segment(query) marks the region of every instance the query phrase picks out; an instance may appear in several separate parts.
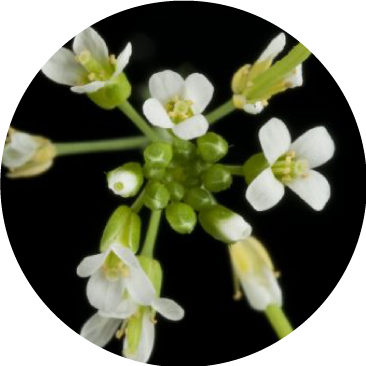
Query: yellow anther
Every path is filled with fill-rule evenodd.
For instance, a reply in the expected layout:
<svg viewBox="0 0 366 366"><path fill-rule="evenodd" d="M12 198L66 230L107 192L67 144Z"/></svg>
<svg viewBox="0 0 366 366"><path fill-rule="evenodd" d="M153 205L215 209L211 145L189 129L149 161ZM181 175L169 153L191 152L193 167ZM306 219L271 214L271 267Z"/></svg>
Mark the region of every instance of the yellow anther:
<svg viewBox="0 0 366 366"><path fill-rule="evenodd" d="M289 152L288 150L287 156L292 157L290 158L294 158L296 156L296 152L292 150L290 150Z"/></svg>
<svg viewBox="0 0 366 366"><path fill-rule="evenodd" d="M117 60L114 54L111 54L109 57L109 61L111 65L116 65L117 61Z"/></svg>
<svg viewBox="0 0 366 366"><path fill-rule="evenodd" d="M95 73L92 73L88 74L88 78L91 82L92 81L96 80L96 74Z"/></svg>
<svg viewBox="0 0 366 366"><path fill-rule="evenodd" d="M247 87L252 87L254 85L253 81L248 81L247 83Z"/></svg>
<svg viewBox="0 0 366 366"><path fill-rule="evenodd" d="M281 276L281 272L279 271L275 271L274 274L276 278L282 277Z"/></svg>
<svg viewBox="0 0 366 366"><path fill-rule="evenodd" d="M157 324L157 321L155 317L153 315L152 317L151 315L150 320L153 324Z"/></svg>
<svg viewBox="0 0 366 366"><path fill-rule="evenodd" d="M233 294L233 299L236 301L238 301L242 299L243 297L243 293L239 290L238 289L234 295Z"/></svg>
<svg viewBox="0 0 366 366"><path fill-rule="evenodd" d="M116 337L118 340L122 339L122 338L125 334L125 330L121 328L122 329L119 329L116 333Z"/></svg>

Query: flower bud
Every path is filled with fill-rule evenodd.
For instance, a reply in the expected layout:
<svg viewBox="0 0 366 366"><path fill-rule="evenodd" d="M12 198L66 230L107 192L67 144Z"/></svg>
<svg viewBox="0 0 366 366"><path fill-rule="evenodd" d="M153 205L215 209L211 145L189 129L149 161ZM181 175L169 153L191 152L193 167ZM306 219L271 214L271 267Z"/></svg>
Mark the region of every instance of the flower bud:
<svg viewBox="0 0 366 366"><path fill-rule="evenodd" d="M247 239L238 242L230 246L230 254L235 272L239 279L246 297L251 307L258 311L262 311L266 310L268 306L273 305L282 306L282 293L278 284L271 259L264 246L258 240L253 237L248 237Z"/></svg>
<svg viewBox="0 0 366 366"><path fill-rule="evenodd" d="M215 164L207 169L203 174L202 178L204 186L208 191L215 192L219 192L227 189L231 186L232 182L232 177L230 173L223 165Z"/></svg>
<svg viewBox="0 0 366 366"><path fill-rule="evenodd" d="M143 169L145 177L148 179L153 180L163 180L163 179L166 174L166 169L152 166L149 164L145 164Z"/></svg>
<svg viewBox="0 0 366 366"><path fill-rule="evenodd" d="M191 160L196 157L197 153L197 149L194 143L191 142L186 140L175 140L174 143L174 159L180 162L186 162Z"/></svg>
<svg viewBox="0 0 366 366"><path fill-rule="evenodd" d="M141 227L141 221L139 215L133 211L129 206L119 206L112 214L107 223L102 236L100 247L101 253L107 250L111 244L118 243L130 249L135 253L137 252L139 246Z"/></svg>
<svg viewBox="0 0 366 366"><path fill-rule="evenodd" d="M243 172L246 182L248 185L264 170L269 166L268 162L263 153L259 153L254 155L247 160L243 166Z"/></svg>
<svg viewBox="0 0 366 366"><path fill-rule="evenodd" d="M171 200L176 201L181 201L183 198L185 193L185 189L183 185L175 181L173 181L166 184L166 186L170 193Z"/></svg>
<svg viewBox="0 0 366 366"><path fill-rule="evenodd" d="M205 231L216 239L229 244L241 240L245 239L251 234L252 228L241 216L221 205L214 205L202 210L199 215L199 221Z"/></svg>
<svg viewBox="0 0 366 366"><path fill-rule="evenodd" d="M215 203L214 199L210 193L206 190L202 188L196 187L195 188L191 188L186 194L184 198L184 201L195 210L197 211L201 211L201 210L214 204Z"/></svg>
<svg viewBox="0 0 366 366"><path fill-rule="evenodd" d="M188 234L192 232L197 222L197 218L196 214L192 208L192 207L184 203L178 202L173 202L167 206L165 213L168 222L172 228L172 229L181 234Z"/></svg>
<svg viewBox="0 0 366 366"><path fill-rule="evenodd" d="M203 160L211 163L215 163L221 159L227 154L228 150L228 144L226 140L217 134L212 132L210 132L198 138L197 143L199 152Z"/></svg>
<svg viewBox="0 0 366 366"><path fill-rule="evenodd" d="M173 149L171 144L162 142L155 142L146 147L144 151L144 157L146 164L152 167L162 168L166 168L170 163L172 159L173 155Z"/></svg>
<svg viewBox="0 0 366 366"><path fill-rule="evenodd" d="M136 195L140 189L143 183L143 173L142 168L140 164L131 162L132 163L127 163L120 167L107 173L108 187L117 195L124 197L131 197Z"/></svg>
<svg viewBox="0 0 366 366"><path fill-rule="evenodd" d="M162 283L163 274L162 269L160 263L156 260L152 258L143 255L139 255L138 259L145 273L146 273L154 287L157 296L159 297L160 295Z"/></svg>
<svg viewBox="0 0 366 366"><path fill-rule="evenodd" d="M43 137L29 134L10 128L7 137L2 160L2 164L9 169L7 176L10 178L22 178L35 176L43 173L49 169L53 164L53 160L56 155L56 147L51 141Z"/></svg>
<svg viewBox="0 0 366 366"><path fill-rule="evenodd" d="M147 186L145 191L144 200L145 205L152 210L160 210L164 208L168 205L170 199L170 195L169 191L164 184L156 181L150 181Z"/></svg>

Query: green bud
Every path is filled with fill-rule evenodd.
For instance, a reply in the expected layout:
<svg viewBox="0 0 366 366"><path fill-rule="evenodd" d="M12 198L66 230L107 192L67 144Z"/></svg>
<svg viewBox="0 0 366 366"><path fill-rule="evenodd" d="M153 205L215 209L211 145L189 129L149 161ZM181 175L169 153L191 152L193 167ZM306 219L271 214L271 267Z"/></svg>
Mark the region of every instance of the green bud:
<svg viewBox="0 0 366 366"><path fill-rule="evenodd" d="M198 187L202 185L202 180L200 177L196 176L188 175L184 180L184 185L188 188Z"/></svg>
<svg viewBox="0 0 366 366"><path fill-rule="evenodd" d="M143 170L146 178L152 180L162 180L166 174L166 169L164 168L155 167L148 164L145 164Z"/></svg>
<svg viewBox="0 0 366 366"><path fill-rule="evenodd" d="M112 83L108 84L104 87L92 93L88 93L88 97L96 104L100 107L106 109L112 109L122 104L130 97L131 93L131 86L125 74L121 73L114 79Z"/></svg>
<svg viewBox="0 0 366 366"><path fill-rule="evenodd" d="M185 189L183 185L177 182L173 181L171 182L166 184L166 186L170 192L171 200L176 201L181 201L183 198L185 193Z"/></svg>
<svg viewBox="0 0 366 366"><path fill-rule="evenodd" d="M104 230L101 240L100 247L101 253L107 250L111 244L118 243L130 249L135 253L137 252L139 245L141 229L141 221L139 215L133 211L129 206L119 206L113 213L109 219Z"/></svg>
<svg viewBox="0 0 366 366"><path fill-rule="evenodd" d="M191 160L197 156L197 149L194 143L184 140L178 140L178 139L174 141L174 159L181 162L186 162L190 160Z"/></svg>
<svg viewBox="0 0 366 366"><path fill-rule="evenodd" d="M206 189L212 192L219 192L227 189L231 186L232 182L232 177L229 171L222 165L217 164L213 165L206 170L203 175L202 178L204 186Z"/></svg>
<svg viewBox="0 0 366 366"><path fill-rule="evenodd" d="M195 187L196 188L191 188L186 194L184 198L184 201L194 209L194 210L199 211L214 204L215 203L214 199L210 193L204 189L203 188Z"/></svg>
<svg viewBox="0 0 366 366"><path fill-rule="evenodd" d="M197 141L198 149L201 156L204 160L211 163L215 163L221 159L227 154L228 150L228 144L226 140L217 134L212 132L210 132L205 135L201 136Z"/></svg>
<svg viewBox="0 0 366 366"><path fill-rule="evenodd" d="M160 263L156 260L152 258L146 256L140 255L138 259L144 271L147 275L152 283L156 292L157 296L160 296L161 291L163 274L162 269Z"/></svg>
<svg viewBox="0 0 366 366"><path fill-rule="evenodd" d="M179 202L173 202L167 206L166 211L165 209L166 218L172 229L181 234L188 234L192 232L197 222L197 218L196 214L192 208L192 207L187 204Z"/></svg>
<svg viewBox="0 0 366 366"><path fill-rule="evenodd" d="M107 178L108 186L115 194L125 198L135 196L141 188L144 179L143 174L142 166L138 163L130 162L132 163L127 163L120 167L107 173Z"/></svg>
<svg viewBox="0 0 366 366"><path fill-rule="evenodd" d="M241 216L221 205L214 205L202 210L199 215L199 220L201 225L206 232L216 239L229 244L246 239L251 233L251 227Z"/></svg>
<svg viewBox="0 0 366 366"><path fill-rule="evenodd" d="M189 175L196 176L200 175L211 166L211 164L206 162L199 158L196 159L188 164L186 169L189 174Z"/></svg>
<svg viewBox="0 0 366 366"><path fill-rule="evenodd" d="M245 177L246 182L248 185L264 170L269 167L269 165L263 153L258 153L249 158L245 163L243 167L243 173Z"/></svg>
<svg viewBox="0 0 366 366"><path fill-rule="evenodd" d="M150 181L146 187L144 198L144 202L146 206L152 210L160 210L164 208L168 205L170 199L170 195L169 191L164 184L156 181Z"/></svg>
<svg viewBox="0 0 366 366"><path fill-rule="evenodd" d="M146 163L152 167L163 168L167 167L170 163L172 159L173 155L173 149L171 144L162 142L154 142L145 148L144 153L144 158Z"/></svg>

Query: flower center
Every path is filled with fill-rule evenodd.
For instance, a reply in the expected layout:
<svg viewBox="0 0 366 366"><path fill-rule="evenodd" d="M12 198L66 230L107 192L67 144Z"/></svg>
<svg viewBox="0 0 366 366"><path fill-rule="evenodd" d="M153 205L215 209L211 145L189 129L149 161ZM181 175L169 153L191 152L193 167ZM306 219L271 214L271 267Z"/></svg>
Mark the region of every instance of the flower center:
<svg viewBox="0 0 366 366"><path fill-rule="evenodd" d="M171 100L165 105L165 108L173 123L177 124L193 116L194 114L191 107L193 103L192 101L179 99L179 97L176 97Z"/></svg>
<svg viewBox="0 0 366 366"><path fill-rule="evenodd" d="M112 252L111 252L108 257L104 265L104 269L106 276L107 277L109 281L115 281L119 279L119 277L128 277L130 274L129 267L123 262Z"/></svg>
<svg viewBox="0 0 366 366"><path fill-rule="evenodd" d="M285 184L289 183L293 180L299 178L306 178L309 170L308 161L304 159L300 159L296 157L296 151L289 151L275 162L272 167L272 170L276 178L280 180L281 182Z"/></svg>
<svg viewBox="0 0 366 366"><path fill-rule="evenodd" d="M115 183L114 183L113 187L115 191L120 192L122 189L123 191L124 185L122 182L117 182Z"/></svg>

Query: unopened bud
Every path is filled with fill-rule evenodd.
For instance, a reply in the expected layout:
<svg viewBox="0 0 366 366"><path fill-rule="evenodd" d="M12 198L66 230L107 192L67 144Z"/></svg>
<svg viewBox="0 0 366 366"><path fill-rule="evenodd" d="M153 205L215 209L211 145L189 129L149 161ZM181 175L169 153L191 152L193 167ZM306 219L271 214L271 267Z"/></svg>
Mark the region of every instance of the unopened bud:
<svg viewBox="0 0 366 366"><path fill-rule="evenodd" d="M203 160L211 163L215 163L221 159L227 154L228 150L228 144L226 140L217 134L212 132L210 132L205 135L198 138L197 143L199 152Z"/></svg>
<svg viewBox="0 0 366 366"><path fill-rule="evenodd" d="M164 184L156 181L152 181L148 183L145 191L144 200L145 205L152 210L160 210L164 208L168 205L170 199L170 195L169 191Z"/></svg>
<svg viewBox="0 0 366 366"><path fill-rule="evenodd" d="M175 181L174 181L167 183L166 186L170 192L171 200L176 201L181 201L183 198L185 193L185 189L183 185Z"/></svg>
<svg viewBox="0 0 366 366"><path fill-rule="evenodd" d="M170 225L172 229L181 234L188 234L192 232L197 222L197 218L196 214L192 208L192 207L187 204L180 202L173 202L167 206L166 211L165 210L167 220Z"/></svg>
<svg viewBox="0 0 366 366"><path fill-rule="evenodd" d="M173 155L173 149L171 144L162 142L155 142L146 147L144 151L144 157L146 164L152 167L161 168L166 168L170 163L172 159Z"/></svg>
<svg viewBox="0 0 366 366"><path fill-rule="evenodd" d="M184 201L194 209L194 210L199 211L214 204L214 199L210 193L206 190L202 188L196 187L191 189L185 194Z"/></svg>
<svg viewBox="0 0 366 366"><path fill-rule="evenodd" d="M227 189L231 186L232 182L232 177L229 171L222 165L217 164L208 168L204 173L202 177L203 182L204 186L208 191L213 192L219 192Z"/></svg>
<svg viewBox="0 0 366 366"><path fill-rule="evenodd" d="M142 255L138 255L138 259L145 273L146 273L154 287L157 296L159 297L160 295L162 283L163 274L162 269L160 263L156 260L152 258Z"/></svg>

